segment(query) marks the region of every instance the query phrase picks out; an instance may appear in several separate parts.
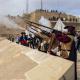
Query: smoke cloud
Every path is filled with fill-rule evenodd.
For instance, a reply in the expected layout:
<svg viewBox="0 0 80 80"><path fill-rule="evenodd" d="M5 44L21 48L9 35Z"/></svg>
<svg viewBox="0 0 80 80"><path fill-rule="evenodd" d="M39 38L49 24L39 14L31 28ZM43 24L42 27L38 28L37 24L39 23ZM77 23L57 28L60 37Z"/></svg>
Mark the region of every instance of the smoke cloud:
<svg viewBox="0 0 80 80"><path fill-rule="evenodd" d="M18 29L25 30L25 29L21 27L15 22L7 17L3 16L0 16L0 27L5 26L7 28Z"/></svg>

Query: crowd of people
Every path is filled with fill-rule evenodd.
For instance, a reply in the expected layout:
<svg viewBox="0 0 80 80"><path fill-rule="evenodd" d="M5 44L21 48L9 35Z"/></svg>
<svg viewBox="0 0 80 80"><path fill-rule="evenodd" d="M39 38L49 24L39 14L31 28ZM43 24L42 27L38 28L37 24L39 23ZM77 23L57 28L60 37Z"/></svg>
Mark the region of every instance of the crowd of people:
<svg viewBox="0 0 80 80"><path fill-rule="evenodd" d="M49 37L49 41L48 39L47 41L36 35L33 37L32 34L27 35L25 32L22 32L21 35L16 37L16 43L26 46L31 48L40 50L41 51L46 53L49 52L53 52L53 53L54 56L55 54L54 53L57 53L59 51L56 51L57 49L61 51L60 47L61 49L61 42L65 44L66 43L65 47L69 41L66 39L71 39L72 35L75 41L76 51L80 52L80 34L79 33L75 33L75 28L74 27L70 27L69 25L69 29L67 26L66 28L68 29L68 33L69 34L65 33L56 32L56 34L53 33L55 33L53 30L52 36ZM56 46L54 45L58 46L53 50L52 51L52 46Z"/></svg>
<svg viewBox="0 0 80 80"><path fill-rule="evenodd" d="M50 32L50 36L47 37L49 37L48 40L46 40L37 35L36 34L33 38L32 34L27 35L24 31L23 33L22 31L21 36L17 36L16 39L16 43L20 44L24 46L29 47L33 49L39 49L37 50L41 51L45 53L48 53L52 55L58 56L63 58L66 59L73 61L75 64L75 80L77 80L77 72L76 68L77 56L77 52L80 52L80 33L78 33L75 31L75 27L71 26L67 26L64 28L68 30L68 32L64 33L66 32L62 32L55 30L53 30L51 34Z"/></svg>
<svg viewBox="0 0 80 80"><path fill-rule="evenodd" d="M52 11L46 10L38 9L35 11L39 12L39 11L47 13L57 13L59 16L58 17L52 16L54 17L49 17L49 20L52 21L56 21L60 18L59 17L61 18L62 21L67 21L74 22L78 22L78 19L74 17L75 18L70 17L69 19L68 16L67 17L60 17L60 15L62 16L63 15L68 15L67 14L63 12L59 12L58 10L50 10Z"/></svg>
<svg viewBox="0 0 80 80"><path fill-rule="evenodd" d="M33 49L37 49L44 52L48 52L47 51L46 47L48 47L47 42L46 44L46 40L45 42L41 37L35 35L33 38L32 34L27 35L24 31L23 33L22 31L21 36L17 36L16 39L16 43L20 44L24 46L29 47ZM44 46L44 47L43 48L43 46ZM46 50L45 51L45 49L46 49Z"/></svg>
<svg viewBox="0 0 80 80"><path fill-rule="evenodd" d="M29 47L33 49L39 49L37 50L47 53L51 53L49 54L60 56L64 58L70 57L69 56L67 53L73 52L72 53L76 51L76 52L80 53L80 34L78 31L76 34L75 27L71 26L68 27L69 26L65 27L66 28L68 29L68 32L67 33L63 33L56 31L54 31L52 32L50 37L46 40L42 38L38 35L34 35L34 36L33 38L32 34L27 35L25 32L22 32L21 35L17 35L16 39L10 38L9 40L13 41L12 42L16 41L16 43ZM75 46L76 50L71 48L73 47L71 46ZM75 43L76 44L71 44L73 43L71 42ZM72 39L72 42L71 41Z"/></svg>

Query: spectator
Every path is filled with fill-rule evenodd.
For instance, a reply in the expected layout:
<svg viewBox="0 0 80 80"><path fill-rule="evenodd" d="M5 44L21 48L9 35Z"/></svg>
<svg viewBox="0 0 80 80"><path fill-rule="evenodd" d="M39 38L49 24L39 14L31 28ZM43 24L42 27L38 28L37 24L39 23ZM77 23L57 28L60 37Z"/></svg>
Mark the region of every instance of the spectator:
<svg viewBox="0 0 80 80"><path fill-rule="evenodd" d="M29 34L29 38L30 36L29 41L29 46L34 49L35 49L35 41L34 36L33 38L31 34Z"/></svg>
<svg viewBox="0 0 80 80"><path fill-rule="evenodd" d="M17 35L16 40L15 40L18 45L19 43L19 35Z"/></svg>
<svg viewBox="0 0 80 80"><path fill-rule="evenodd" d="M24 33L26 32L22 32L21 35L20 39L19 37L19 43L20 41L21 45L28 46L28 36Z"/></svg>

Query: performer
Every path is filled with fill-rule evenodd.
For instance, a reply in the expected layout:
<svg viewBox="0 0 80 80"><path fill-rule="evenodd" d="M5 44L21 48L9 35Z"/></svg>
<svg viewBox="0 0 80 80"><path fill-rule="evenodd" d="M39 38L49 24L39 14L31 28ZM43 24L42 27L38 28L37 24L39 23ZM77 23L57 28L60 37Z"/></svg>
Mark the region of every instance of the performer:
<svg viewBox="0 0 80 80"><path fill-rule="evenodd" d="M60 53L61 51L61 57L66 58L64 59L68 59L74 62L75 64L75 80L77 80L77 68L76 70L77 64L76 66L77 62L77 55L76 50L75 39L74 39L76 34L75 31L75 27L71 26L66 26L65 29L68 29L68 33L66 34L62 33L62 34L58 32L56 32L56 38L60 43L61 49Z"/></svg>
<svg viewBox="0 0 80 80"><path fill-rule="evenodd" d="M56 56L57 56L58 48L58 44L59 44L57 40L56 41L56 37L54 33L50 36L49 40L50 38L48 50L49 54Z"/></svg>
<svg viewBox="0 0 80 80"><path fill-rule="evenodd" d="M28 37L24 31L23 33L22 31L21 36L19 39L20 44L21 42L21 45L28 46Z"/></svg>

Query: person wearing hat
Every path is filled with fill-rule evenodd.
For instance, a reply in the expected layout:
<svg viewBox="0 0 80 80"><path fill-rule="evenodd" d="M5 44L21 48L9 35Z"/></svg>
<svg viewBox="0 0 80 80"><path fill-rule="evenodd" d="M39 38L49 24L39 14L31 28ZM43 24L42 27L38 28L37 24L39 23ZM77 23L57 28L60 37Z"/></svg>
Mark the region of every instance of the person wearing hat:
<svg viewBox="0 0 80 80"><path fill-rule="evenodd" d="M56 38L60 43L60 56L66 59L73 61L75 64L75 80L77 80L77 69L76 69L77 55L76 50L75 39L74 39L76 34L75 29L75 27L71 26L67 26L64 28L68 30L69 31L65 34L66 33L56 32Z"/></svg>
<svg viewBox="0 0 80 80"><path fill-rule="evenodd" d="M69 60L74 61L75 67L75 80L77 80L77 54L76 41L75 39L76 35L75 27L71 26L72 27L67 26L69 27L64 27L68 29L69 34L67 35L71 36L72 43L71 46L71 50L69 56Z"/></svg>
<svg viewBox="0 0 80 80"><path fill-rule="evenodd" d="M67 26L64 28L68 30L68 32L66 33L62 33L64 32L57 31L55 34L57 41L59 41L61 50L61 57L65 58L66 59L70 59L70 60L74 61L74 57L73 59L70 54L71 50L74 50L72 48L74 40L75 34L75 27L71 26ZM76 49L75 47L74 51Z"/></svg>
<svg viewBox="0 0 80 80"><path fill-rule="evenodd" d="M57 56L58 48L58 44L59 44L57 40L56 41L56 37L54 33L52 33L52 34L49 38L49 42L48 53L52 55Z"/></svg>
<svg viewBox="0 0 80 80"><path fill-rule="evenodd" d="M21 42L21 45L28 46L28 37L24 31L23 33L22 31L21 36L19 39L20 44Z"/></svg>
<svg viewBox="0 0 80 80"><path fill-rule="evenodd" d="M65 29L68 29L68 33L67 36L71 38L70 43L67 47L70 49L69 58L69 60L74 61L75 62L77 58L76 49L75 37L76 35L75 27L71 26L66 26ZM69 47L70 45L70 48Z"/></svg>

